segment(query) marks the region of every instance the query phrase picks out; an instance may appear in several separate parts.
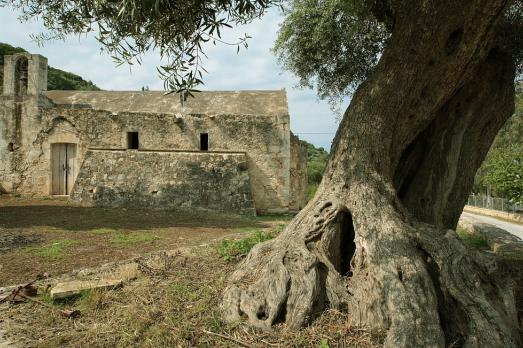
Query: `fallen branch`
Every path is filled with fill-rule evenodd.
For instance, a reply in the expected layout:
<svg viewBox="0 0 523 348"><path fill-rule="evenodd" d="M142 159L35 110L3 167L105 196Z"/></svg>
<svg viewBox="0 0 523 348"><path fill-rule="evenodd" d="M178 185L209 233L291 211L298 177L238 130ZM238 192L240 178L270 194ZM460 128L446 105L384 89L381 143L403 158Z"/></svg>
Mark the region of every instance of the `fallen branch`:
<svg viewBox="0 0 523 348"><path fill-rule="evenodd" d="M202 330L203 332L207 334L212 335L225 339L232 341L244 347L249 348L254 347L240 340L234 338L230 336L220 334L205 330Z"/></svg>
<svg viewBox="0 0 523 348"><path fill-rule="evenodd" d="M70 310L57 308L51 305L41 301L25 295L26 294L19 293L15 296L18 296L31 301L47 307L59 313L63 316L69 318L74 318L79 316L81 311L77 310Z"/></svg>

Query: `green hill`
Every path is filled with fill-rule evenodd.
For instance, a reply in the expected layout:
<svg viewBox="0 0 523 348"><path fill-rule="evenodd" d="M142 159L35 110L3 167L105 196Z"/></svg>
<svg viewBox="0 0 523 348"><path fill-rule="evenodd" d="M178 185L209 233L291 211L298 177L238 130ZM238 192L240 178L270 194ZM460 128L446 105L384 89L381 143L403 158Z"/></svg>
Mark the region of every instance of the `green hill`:
<svg viewBox="0 0 523 348"><path fill-rule="evenodd" d="M314 145L303 140L299 140L307 147L307 166L308 182L309 186L308 195L311 199L321 181L326 164L328 159L329 153L321 147L317 148Z"/></svg>
<svg viewBox="0 0 523 348"><path fill-rule="evenodd" d="M99 90L101 89L90 81L86 81L81 77L72 73L51 67L48 67L48 79L47 90ZM3 71L4 55L8 55L27 51L22 48L15 47L5 43L0 43L0 94L3 90Z"/></svg>

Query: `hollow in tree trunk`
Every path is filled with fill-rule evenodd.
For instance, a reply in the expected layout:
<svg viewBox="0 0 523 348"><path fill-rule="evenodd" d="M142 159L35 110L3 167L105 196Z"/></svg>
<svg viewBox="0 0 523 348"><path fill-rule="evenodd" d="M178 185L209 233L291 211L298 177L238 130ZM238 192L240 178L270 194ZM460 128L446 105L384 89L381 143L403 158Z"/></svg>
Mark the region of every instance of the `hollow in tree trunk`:
<svg viewBox="0 0 523 348"><path fill-rule="evenodd" d="M467 250L457 238L454 230L473 182L473 178L497 132L514 110L514 68L512 60L496 43L496 30L508 2L500 0L430 2L405 0L399 6L392 36L372 76L359 87L345 113L335 138L324 178L314 198L293 220L281 235L254 248L232 276L225 292L224 306L228 320L244 319L253 325L264 328L283 322L293 328L303 327L328 306L346 311L355 323L387 331L386 347L441 347L453 344L475 347L515 347L520 343L511 283L501 279L492 260Z"/></svg>

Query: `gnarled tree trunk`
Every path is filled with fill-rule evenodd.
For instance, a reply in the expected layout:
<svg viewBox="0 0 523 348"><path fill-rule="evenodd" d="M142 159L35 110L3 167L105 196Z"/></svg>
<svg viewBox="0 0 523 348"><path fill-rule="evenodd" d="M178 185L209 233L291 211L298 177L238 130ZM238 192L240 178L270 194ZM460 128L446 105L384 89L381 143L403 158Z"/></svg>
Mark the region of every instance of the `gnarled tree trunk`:
<svg viewBox="0 0 523 348"><path fill-rule="evenodd" d="M513 112L514 90L514 69L511 57L496 45L496 28L508 3L502 0L452 1L401 1L397 11L393 34L374 73L357 91L343 118L333 144L330 160L316 196L296 217L279 237L255 247L233 275L225 292L224 306L228 320L247 319L252 325L267 328L281 321L294 328L305 325L328 306L348 311L355 323L387 330L386 347L441 347L453 344L475 347L514 347L520 344L511 282L500 281L493 261L466 250L453 231L472 185L474 175L500 127Z"/></svg>

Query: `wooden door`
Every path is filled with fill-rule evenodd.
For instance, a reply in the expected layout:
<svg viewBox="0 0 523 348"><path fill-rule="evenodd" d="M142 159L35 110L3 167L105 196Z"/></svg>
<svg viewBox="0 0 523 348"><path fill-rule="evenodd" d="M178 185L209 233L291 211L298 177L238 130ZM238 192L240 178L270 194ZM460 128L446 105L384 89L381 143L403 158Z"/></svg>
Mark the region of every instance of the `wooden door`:
<svg viewBox="0 0 523 348"><path fill-rule="evenodd" d="M57 143L51 145L52 177L52 195L68 195L73 187L75 175L75 169L76 145L67 143Z"/></svg>
<svg viewBox="0 0 523 348"><path fill-rule="evenodd" d="M76 170L75 166L76 152L76 145L74 144L67 144L66 149L66 161L67 165L66 170L66 193L68 196L71 192L74 183Z"/></svg>

